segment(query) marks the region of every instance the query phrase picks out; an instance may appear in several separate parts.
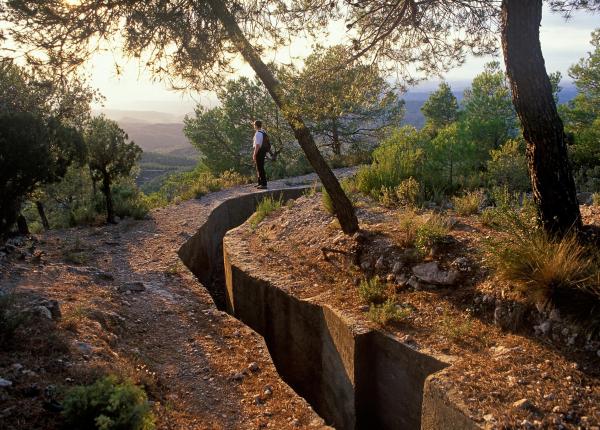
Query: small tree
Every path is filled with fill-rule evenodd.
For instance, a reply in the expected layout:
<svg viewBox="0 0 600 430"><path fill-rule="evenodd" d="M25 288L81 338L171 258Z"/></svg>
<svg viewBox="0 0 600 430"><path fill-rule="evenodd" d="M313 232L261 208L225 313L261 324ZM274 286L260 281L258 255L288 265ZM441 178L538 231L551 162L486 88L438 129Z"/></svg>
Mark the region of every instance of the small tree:
<svg viewBox="0 0 600 430"><path fill-rule="evenodd" d="M490 150L499 148L507 140L516 136L518 132L517 119L511 99L511 95L504 72L501 70L498 62L487 63L483 72L476 76L473 80L471 88L465 91L463 100L464 108L463 120L470 139L477 142L482 151L482 159L486 159Z"/></svg>
<svg viewBox="0 0 600 430"><path fill-rule="evenodd" d="M9 61L0 61L0 235L6 234L17 219L22 205L28 195L41 185L58 181L65 174L68 167L74 160L83 158L85 153L82 137L77 130L69 126L56 115L56 108L61 105L59 100L50 97L39 88L46 90L51 83L36 80L33 74ZM28 230L23 217L19 227L24 234Z"/></svg>
<svg viewBox="0 0 600 430"><path fill-rule="evenodd" d="M132 141L128 142L128 136L118 125L115 121L110 120L101 115L92 119L86 131L85 136L89 154L89 164L93 179L101 182L101 190L106 198L107 223L115 223L111 186L114 180L119 177L129 175L142 153L142 149Z"/></svg>
<svg viewBox="0 0 600 430"><path fill-rule="evenodd" d="M383 132L391 126L399 126L404 113L404 103L390 87L382 75L382 71L375 64L365 65L352 59L352 53L344 46L338 45L326 49L319 46L313 54L308 56L301 71L287 74L283 82L292 89L291 94L295 107L307 122L313 133L320 139L323 146L330 148L334 155L341 155L343 145L363 145L368 141L382 136ZM343 73L338 72L341 63L345 65Z"/></svg>
<svg viewBox="0 0 600 430"><path fill-rule="evenodd" d="M437 90L431 94L421 108L421 110L426 119L426 126L433 131L437 131L457 121L459 115L457 98L453 94L450 86L446 82L442 82Z"/></svg>

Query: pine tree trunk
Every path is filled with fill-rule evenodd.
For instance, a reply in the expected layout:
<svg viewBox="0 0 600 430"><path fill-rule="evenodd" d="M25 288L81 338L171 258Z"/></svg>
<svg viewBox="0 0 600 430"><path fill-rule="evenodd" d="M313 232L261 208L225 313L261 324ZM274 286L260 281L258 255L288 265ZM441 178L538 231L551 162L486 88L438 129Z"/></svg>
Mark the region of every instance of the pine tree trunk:
<svg viewBox="0 0 600 430"><path fill-rule="evenodd" d="M332 145L333 153L338 156L341 156L341 146L337 124L334 119L332 122Z"/></svg>
<svg viewBox="0 0 600 430"><path fill-rule="evenodd" d="M113 224L115 223L114 212L112 197L110 182L110 178L107 172L103 172L103 176L102 191L105 195L107 216L107 223Z"/></svg>
<svg viewBox="0 0 600 430"><path fill-rule="evenodd" d="M21 214L19 214L17 218L17 229L19 234L22 235L29 235L30 233L28 226L28 224L26 218Z"/></svg>
<svg viewBox="0 0 600 430"><path fill-rule="evenodd" d="M222 0L208 0L209 5L224 27L236 48L250 65L267 89L276 104L280 108L291 127L298 142L305 153L307 158L322 182L324 188L331 197L334 209L343 231L348 234L352 234L358 230L358 221L352 204L342 189L337 179L320 153L309 130L306 126L302 118L286 109L285 96L281 90L279 82L257 53L243 34L235 19L225 5Z"/></svg>
<svg viewBox="0 0 600 430"><path fill-rule="evenodd" d="M563 124L558 114L540 45L539 30L542 14L542 0L502 0L502 43L507 72L511 87L514 106L521 121L524 137L527 143L527 160L535 200L545 230L552 234L563 235L572 229L579 229L582 225L574 180L569 164Z"/></svg>
<svg viewBox="0 0 600 430"><path fill-rule="evenodd" d="M49 222L46 216L44 207L42 202L38 200L37 202L36 200L36 207L44 228L47 232L50 228Z"/></svg>

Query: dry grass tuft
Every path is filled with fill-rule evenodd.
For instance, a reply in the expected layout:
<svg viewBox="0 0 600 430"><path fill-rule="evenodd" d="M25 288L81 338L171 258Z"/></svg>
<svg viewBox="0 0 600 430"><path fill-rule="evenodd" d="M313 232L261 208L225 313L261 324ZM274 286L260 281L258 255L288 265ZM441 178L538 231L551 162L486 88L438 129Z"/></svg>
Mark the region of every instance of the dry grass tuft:
<svg viewBox="0 0 600 430"><path fill-rule="evenodd" d="M455 211L458 215L465 216L476 214L479 212L479 208L483 201L484 197L483 193L480 191L473 191L469 192L462 196L457 196L452 198L452 202L454 206Z"/></svg>

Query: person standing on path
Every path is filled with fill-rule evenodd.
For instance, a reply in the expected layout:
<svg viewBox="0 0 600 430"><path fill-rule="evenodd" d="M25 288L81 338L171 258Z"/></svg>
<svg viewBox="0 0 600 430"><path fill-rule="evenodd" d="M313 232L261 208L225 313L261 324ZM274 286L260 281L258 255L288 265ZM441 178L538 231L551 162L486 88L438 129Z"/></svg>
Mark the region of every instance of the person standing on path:
<svg viewBox="0 0 600 430"><path fill-rule="evenodd" d="M257 188L262 189L267 189L267 180L265 170L264 168L266 155L270 150L270 144L268 135L262 128L262 123L259 119L253 123L255 132L253 142L253 158L256 168L258 181Z"/></svg>

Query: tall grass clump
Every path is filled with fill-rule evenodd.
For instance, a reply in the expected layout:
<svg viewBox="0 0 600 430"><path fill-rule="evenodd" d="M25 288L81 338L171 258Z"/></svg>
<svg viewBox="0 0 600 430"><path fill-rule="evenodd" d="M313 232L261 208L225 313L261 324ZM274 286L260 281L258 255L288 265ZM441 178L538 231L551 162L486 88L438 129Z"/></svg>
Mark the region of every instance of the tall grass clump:
<svg viewBox="0 0 600 430"><path fill-rule="evenodd" d="M252 228L256 228L260 222L262 222L269 214L278 209L282 207L283 203L282 197L276 199L270 195L263 198L258 204L255 212L250 219L249 222Z"/></svg>
<svg viewBox="0 0 600 430"><path fill-rule="evenodd" d="M119 383L115 377L110 376L100 379L91 385L74 387L67 392L63 405L63 415L67 428L73 429L124 430L151 430L155 428L154 419L146 394L143 389L128 381Z"/></svg>
<svg viewBox="0 0 600 430"><path fill-rule="evenodd" d="M551 303L579 316L589 314L594 307L600 306L600 255L597 249L582 242L574 232L561 237L552 237L539 226L531 209L516 208L499 211L499 228L502 233L497 237L488 241L487 246L492 267L496 270L496 276L514 286L529 301L535 303Z"/></svg>

